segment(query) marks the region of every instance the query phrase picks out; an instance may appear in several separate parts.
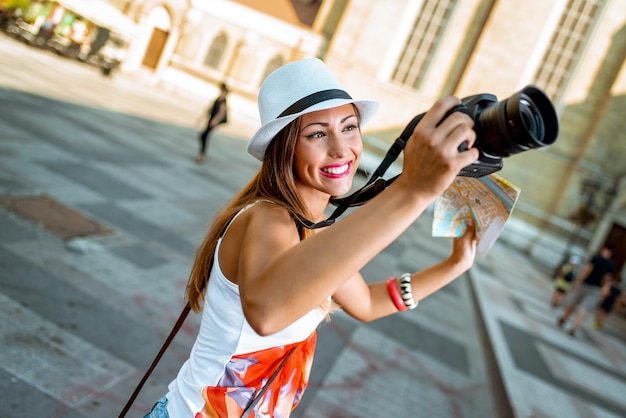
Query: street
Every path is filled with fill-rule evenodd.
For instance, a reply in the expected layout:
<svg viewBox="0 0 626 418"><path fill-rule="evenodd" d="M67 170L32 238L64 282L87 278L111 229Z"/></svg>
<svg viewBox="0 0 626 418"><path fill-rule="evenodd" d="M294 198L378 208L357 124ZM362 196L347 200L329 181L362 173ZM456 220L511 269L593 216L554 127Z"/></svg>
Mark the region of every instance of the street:
<svg viewBox="0 0 626 418"><path fill-rule="evenodd" d="M118 74L106 79L96 69L21 44L0 34L0 270L0 401L2 417L116 417L162 344L183 307L184 288L195 251L214 213L255 174L259 163L245 152L246 138L256 127L250 103L235 97L231 103L228 125L216 132L209 145L207 162L200 166L193 161L197 148L196 119L211 98L199 98L134 75ZM509 417L626 417L626 335L621 321L612 322L604 332L585 331L580 339L571 339L555 325L556 314L547 305L552 287L546 272L500 241L469 273L422 302L417 309L364 325L340 313L321 326L310 386L293 417ZM427 213L362 271L371 282L426 267L448 256L451 240L430 237L432 217ZM191 314L146 385L128 416L143 416L166 389L192 346L199 317Z"/></svg>

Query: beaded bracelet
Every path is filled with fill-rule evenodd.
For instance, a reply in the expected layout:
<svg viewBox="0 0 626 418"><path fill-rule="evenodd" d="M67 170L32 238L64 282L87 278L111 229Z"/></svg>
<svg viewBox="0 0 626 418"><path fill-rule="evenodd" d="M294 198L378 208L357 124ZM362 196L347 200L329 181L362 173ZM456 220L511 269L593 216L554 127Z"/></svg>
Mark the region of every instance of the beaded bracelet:
<svg viewBox="0 0 626 418"><path fill-rule="evenodd" d="M387 290L389 294L391 299L398 311L406 311L407 307L403 300L401 295L396 284L396 277L390 277L387 281Z"/></svg>
<svg viewBox="0 0 626 418"><path fill-rule="evenodd" d="M403 302L408 309L414 309L418 306L418 302L414 301L412 294L411 283L411 273L406 273L401 276L400 289L401 295Z"/></svg>

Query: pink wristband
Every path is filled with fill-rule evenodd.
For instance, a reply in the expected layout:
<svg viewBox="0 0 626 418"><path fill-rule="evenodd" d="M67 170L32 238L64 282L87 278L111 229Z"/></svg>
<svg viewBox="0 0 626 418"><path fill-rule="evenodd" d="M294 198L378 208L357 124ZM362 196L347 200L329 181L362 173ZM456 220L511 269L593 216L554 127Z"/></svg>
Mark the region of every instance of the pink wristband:
<svg viewBox="0 0 626 418"><path fill-rule="evenodd" d="M387 290L389 294L391 299L398 311L405 311L408 309L404 302L396 284L396 277L390 277L387 282Z"/></svg>

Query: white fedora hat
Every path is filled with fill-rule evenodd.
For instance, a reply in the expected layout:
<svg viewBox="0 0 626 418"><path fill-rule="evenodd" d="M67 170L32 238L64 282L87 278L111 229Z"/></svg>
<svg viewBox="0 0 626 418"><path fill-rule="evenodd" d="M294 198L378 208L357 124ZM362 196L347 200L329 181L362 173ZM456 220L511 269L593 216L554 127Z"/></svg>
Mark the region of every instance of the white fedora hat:
<svg viewBox="0 0 626 418"><path fill-rule="evenodd" d="M378 102L370 100L355 100L346 92L344 88L331 73L323 62L315 57L289 63L271 73L265 80L260 88L258 103L262 127L251 137L247 147L248 152L262 162L266 150L269 144L278 133L291 122L303 114L353 103L359 111L361 124L365 123L371 118L378 108Z"/></svg>

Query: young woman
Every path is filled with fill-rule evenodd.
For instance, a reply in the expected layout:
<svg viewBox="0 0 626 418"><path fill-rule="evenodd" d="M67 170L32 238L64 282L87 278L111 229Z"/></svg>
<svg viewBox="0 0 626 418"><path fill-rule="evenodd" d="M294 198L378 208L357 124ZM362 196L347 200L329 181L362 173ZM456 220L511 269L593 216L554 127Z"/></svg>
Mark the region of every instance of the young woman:
<svg viewBox="0 0 626 418"><path fill-rule="evenodd" d="M248 151L263 163L257 175L218 215L199 250L188 282L187 295L191 308L202 313L201 328L188 360L148 417L192 417L289 416L307 386L315 346L317 326L336 306L361 321L370 321L416 306L417 302L454 280L472 266L476 251L475 228L470 224L464 236L455 240L449 258L425 270L367 285L358 271L404 232L451 183L460 169L478 159L472 119L458 111L443 119L446 112L461 102L452 96L438 101L416 127L404 150L403 174L386 190L330 227L306 230L299 220L322 221L331 197L345 195L351 188L362 151L361 127L377 109L377 103L352 99L319 59L309 59L290 63L267 76L258 95L262 126L249 141ZM471 148L460 153L459 146L466 142Z"/></svg>

